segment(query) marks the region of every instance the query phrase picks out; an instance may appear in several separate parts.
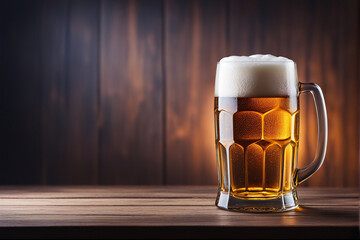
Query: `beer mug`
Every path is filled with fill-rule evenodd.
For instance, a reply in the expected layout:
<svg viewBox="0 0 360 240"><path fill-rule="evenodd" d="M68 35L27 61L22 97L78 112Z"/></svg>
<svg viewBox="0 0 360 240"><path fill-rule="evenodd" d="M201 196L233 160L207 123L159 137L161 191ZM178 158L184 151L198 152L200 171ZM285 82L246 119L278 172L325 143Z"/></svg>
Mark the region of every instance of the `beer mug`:
<svg viewBox="0 0 360 240"><path fill-rule="evenodd" d="M295 209L299 203L296 189L297 185L306 180L320 168L324 160L327 144L327 114L323 95L319 86L313 83L298 83L296 65L291 59L258 54L250 56L234 56L223 58L217 65L215 85L215 130L218 177L218 195L215 203L219 208L233 210L259 212L280 212ZM316 107L318 127L318 140L315 158L309 166L301 169L297 169L297 160L299 144L299 125L300 121L299 102L299 93L309 92L313 95Z"/></svg>

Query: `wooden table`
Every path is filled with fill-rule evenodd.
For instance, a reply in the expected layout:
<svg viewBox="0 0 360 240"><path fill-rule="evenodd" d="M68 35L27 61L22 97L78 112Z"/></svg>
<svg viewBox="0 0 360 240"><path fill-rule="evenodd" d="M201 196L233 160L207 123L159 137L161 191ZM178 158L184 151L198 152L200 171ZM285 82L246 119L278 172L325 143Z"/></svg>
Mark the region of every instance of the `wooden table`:
<svg viewBox="0 0 360 240"><path fill-rule="evenodd" d="M0 187L0 238L15 237L27 237L46 238L53 237L120 238L138 237L153 238L288 238L309 238L313 236L327 238L355 238L359 236L359 212L358 193L357 189L330 189L299 188L298 192L301 203L301 207L293 211L282 213L242 213L221 210L214 206L216 191L216 186L62 186L51 187L37 186L17 187Z"/></svg>

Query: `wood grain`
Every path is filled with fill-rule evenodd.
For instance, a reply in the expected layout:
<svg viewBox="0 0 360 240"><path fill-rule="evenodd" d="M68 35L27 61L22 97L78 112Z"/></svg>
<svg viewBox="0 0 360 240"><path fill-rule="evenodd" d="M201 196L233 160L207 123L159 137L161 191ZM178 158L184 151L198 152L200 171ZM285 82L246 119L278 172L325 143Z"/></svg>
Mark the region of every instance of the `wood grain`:
<svg viewBox="0 0 360 240"><path fill-rule="evenodd" d="M50 171L49 181L54 178L59 182L59 175L64 172L62 161L71 157L66 149L71 146L66 146L66 133L70 130L67 124L67 106L65 104L68 100L66 85L68 81L67 76L67 44L68 22L69 15L68 10L70 5L69 1L56 1L52 2L46 1L42 7L42 24L41 28L42 38L47 40L42 42L41 50L42 80L42 110L41 114L42 120L42 175L42 183L48 182L48 175Z"/></svg>
<svg viewBox="0 0 360 240"><path fill-rule="evenodd" d="M358 50L354 48L358 40L358 10L359 6L357 1L328 1L325 5L320 1L230 1L229 24L229 48L232 55L245 55L257 53L267 53L289 57L297 63L299 80L303 82L315 82L323 89L327 106L329 123L329 138L327 155L324 166L308 181L303 185L312 186L358 186L358 171L349 170L359 168L358 162L359 150L359 140L354 131L359 128L359 82L357 66L358 59L356 55ZM316 148L317 136L316 115L313 101L310 95L301 97L301 109L299 166L304 167L312 161Z"/></svg>
<svg viewBox="0 0 360 240"><path fill-rule="evenodd" d="M226 55L226 3L219 1L165 1L165 36L166 96L166 184L208 184L217 182L217 173L215 156L213 110L216 62Z"/></svg>
<svg viewBox="0 0 360 240"><path fill-rule="evenodd" d="M283 213L267 214L259 214L243 213L221 210L215 207L216 187L212 186L99 186L45 187L36 186L24 187L0 187L0 230L1 236L13 236L17 234L39 234L44 237L57 233L59 227L65 236L71 233L84 237L89 236L107 236L111 237L144 236L143 230L147 232L146 237L156 237L160 236L158 231L168 233L168 238L181 236L190 237L183 232L192 233L193 238L201 228L203 237L210 236L214 238L226 238L233 236L240 238L245 237L243 233L254 233L251 237L269 238L283 234L288 232L287 238L306 238L317 236L339 238L358 237L358 193L356 189L318 188L299 188L299 196L302 206L293 211ZM84 227L82 232L77 231L76 227ZM10 230L9 227L17 229L16 233ZM214 230L223 234L215 235ZM129 231L134 227L138 231ZM293 236L294 231L299 234Z"/></svg>
<svg viewBox="0 0 360 240"><path fill-rule="evenodd" d="M359 169L359 161L353 161L348 164L344 164L344 159L359 159L359 148L349 146L360 146L359 141L359 134L355 134L360 129L360 96L358 89L360 89L360 77L359 67L360 45L358 44L360 40L360 18L359 14L360 4L358 1L351 1L349 4L341 5L338 1L336 7L341 8L341 19L338 24L335 32L329 37L340 36L340 40L341 44L333 54L333 59L340 55L340 59L330 64L329 59L323 69L338 67L337 76L332 78L332 87L326 90L327 96L333 95L338 96L338 91L344 97L342 106L336 106L340 110L333 113L332 118L337 120L335 125L335 120L330 127L337 130L339 124L341 129L332 136L330 146L337 146L339 139L344 142L344 147L340 150L333 149L327 154L332 157L333 151L339 159L335 167L329 164L326 171L330 173L328 176L337 176L342 186L357 186L356 182L359 183L359 171L353 171L353 169ZM340 186L337 180L333 179L334 183L328 186ZM326 49L328 50L338 45L334 42ZM339 166L343 166L343 175L338 174L340 170ZM336 11L332 11L332 16L336 15ZM353 48L357 45L357 51ZM358 35L353 33L357 31ZM327 108L331 109L332 105ZM324 59L328 59L327 55ZM338 87L342 84L342 88ZM356 104L348 104L353 102Z"/></svg>
<svg viewBox="0 0 360 240"><path fill-rule="evenodd" d="M44 170L44 182L51 184L72 184L97 183L98 147L97 110L98 90L98 17L98 1L68 1L49 2L45 1L43 14L42 39L46 39L42 45L42 54L43 91L42 98L43 107L42 116L42 143Z"/></svg>
<svg viewBox="0 0 360 240"><path fill-rule="evenodd" d="M196 186L186 185L184 186L169 187L159 186L151 186L151 188L143 186L84 186L71 186L71 188L63 186L49 187L45 187L41 186L37 187L1 187L0 198L0 205L90 205L140 205L144 204L147 205L151 204L158 205L175 205L180 202L186 205L192 205L191 201L198 203L200 198L202 203L213 204L217 191L216 186ZM298 190L299 197L302 204L314 206L319 205L332 206L336 205L353 206L358 206L358 193L355 188L351 190L340 188L300 188ZM332 194L335 191L337 195Z"/></svg>
<svg viewBox="0 0 360 240"><path fill-rule="evenodd" d="M163 119L162 115L164 101L163 97L162 56L161 1L101 1L101 44L100 48L101 54L100 117L100 162L99 171L101 184L161 184L163 179L162 173L163 159Z"/></svg>
<svg viewBox="0 0 360 240"><path fill-rule="evenodd" d="M41 21L40 17L41 5L38 1L1 1L1 44L0 48L1 64L1 87L0 91L1 107L0 120L1 118L0 152L1 156L0 167L0 183L5 184L21 184L19 183L36 184L41 183L42 168L41 155L41 85L40 70L41 66L40 53L40 47L41 39L39 26Z"/></svg>

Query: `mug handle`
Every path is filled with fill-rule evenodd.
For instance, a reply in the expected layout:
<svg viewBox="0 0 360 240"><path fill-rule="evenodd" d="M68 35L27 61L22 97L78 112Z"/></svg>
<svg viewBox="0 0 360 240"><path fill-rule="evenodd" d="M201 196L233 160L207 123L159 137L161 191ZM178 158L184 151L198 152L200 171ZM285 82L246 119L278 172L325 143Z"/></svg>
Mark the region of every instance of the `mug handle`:
<svg viewBox="0 0 360 240"><path fill-rule="evenodd" d="M299 83L299 92L302 93L310 92L313 96L316 109L317 117L318 130L317 145L315 156L313 161L309 165L304 168L298 169L295 170L294 179L295 186L303 182L313 175L322 165L326 154L328 135L328 124L327 115L324 97L321 88L317 84L313 83Z"/></svg>

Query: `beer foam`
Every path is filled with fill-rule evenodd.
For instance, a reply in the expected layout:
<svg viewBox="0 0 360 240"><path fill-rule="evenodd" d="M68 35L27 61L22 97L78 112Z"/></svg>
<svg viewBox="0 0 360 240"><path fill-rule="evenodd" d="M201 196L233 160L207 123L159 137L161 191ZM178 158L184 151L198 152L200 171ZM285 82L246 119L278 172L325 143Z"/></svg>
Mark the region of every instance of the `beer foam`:
<svg viewBox="0 0 360 240"><path fill-rule="evenodd" d="M226 57L220 60L217 66L215 86L215 96L220 97L272 97L295 96L297 95L298 82L295 62L285 57L277 57L267 54L268 55L256 54L257 55L245 56L234 56Z"/></svg>

